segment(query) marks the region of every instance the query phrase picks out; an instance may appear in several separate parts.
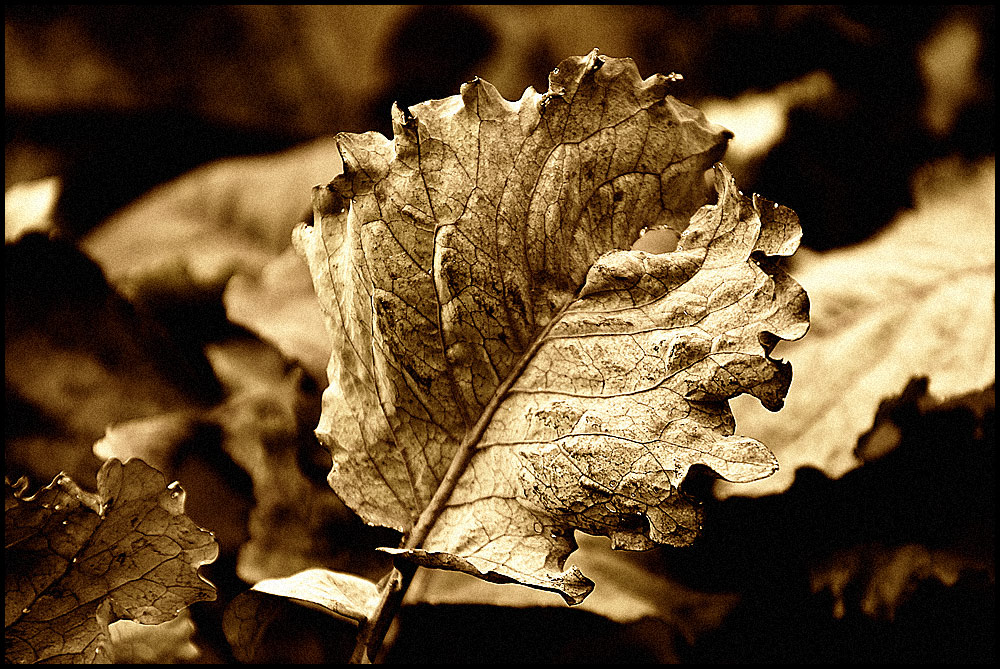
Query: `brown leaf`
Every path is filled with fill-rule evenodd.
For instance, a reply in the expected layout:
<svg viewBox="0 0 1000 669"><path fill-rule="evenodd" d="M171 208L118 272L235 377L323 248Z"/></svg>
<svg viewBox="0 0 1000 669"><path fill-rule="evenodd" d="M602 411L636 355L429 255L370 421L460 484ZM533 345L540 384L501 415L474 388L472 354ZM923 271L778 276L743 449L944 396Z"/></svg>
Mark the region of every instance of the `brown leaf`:
<svg viewBox="0 0 1000 669"><path fill-rule="evenodd" d="M253 586L252 591L312 603L329 611L359 622L365 621L374 611L379 599L379 590L374 582L351 574L316 568L306 570L285 578L267 579L260 581Z"/></svg>
<svg viewBox="0 0 1000 669"><path fill-rule="evenodd" d="M5 448L5 462L12 477L26 475L35 480L50 480L61 471L79 480L92 480L100 466L90 449L109 425L165 412L193 410L217 400L217 384L200 351L193 351L168 334L161 321L120 297L106 282L99 267L65 239L31 234L5 246L7 305L5 325L5 375L8 393L8 438Z"/></svg>
<svg viewBox="0 0 1000 669"><path fill-rule="evenodd" d="M805 294L777 265L775 257L794 253L800 232L793 212L763 200L743 197L723 167L716 174L717 203L690 217L704 200L703 173L722 153L729 133L665 93L669 79L659 75L642 81L631 60L599 57L596 52L560 63L544 96L528 89L518 102L504 101L490 84L476 79L457 96L394 111L394 141L375 133L339 136L346 174L315 194L316 226L297 228L297 244L310 263L318 296L330 320L334 349L318 436L333 452L332 486L369 523L410 531L453 465L461 477L420 551L402 551L419 563L552 590L578 603L592 587L577 570L559 571L574 545L570 528L610 536L616 548L689 543L700 529L697 504L678 491L690 467L700 463L737 482L769 475L776 465L766 447L735 435L726 399L743 391L754 394L771 410L780 408L791 370L768 355L778 338L800 338L807 327ZM683 232L675 253L627 252L642 229L655 226Z"/></svg>
<svg viewBox="0 0 1000 669"><path fill-rule="evenodd" d="M183 462L200 469L187 474L192 502L203 501L190 510L203 526L212 527L223 551L238 552L237 573L246 582L288 576L311 567L325 567L375 575L392 567L388 558L372 560L373 541L361 538L368 533L324 481L330 462L328 453L320 447L311 431L319 415L320 392L310 377L273 346L252 337L208 345L205 352L226 393L225 400L211 409L158 415L112 426L94 446L94 453L102 459L139 457L177 475ZM215 463L235 464L248 476L236 499L228 498L226 484L238 486L239 481L222 469L216 474L227 479L220 484L210 473ZM200 433L214 435L213 439L198 438Z"/></svg>
<svg viewBox="0 0 1000 669"><path fill-rule="evenodd" d="M358 629L355 621L331 613L330 609L309 599L301 600L251 589L235 597L226 608L223 620L223 629L234 656L240 662L258 664L317 664L344 663L350 656ZM318 599L327 599L321 594Z"/></svg>
<svg viewBox="0 0 1000 669"><path fill-rule="evenodd" d="M844 618L851 603L851 595L861 594L857 604L865 616L892 621L897 610L922 581L933 578L948 586L955 585L963 571L976 569L987 574L991 567L984 563L974 564L966 556L955 550L927 547L916 543L897 546L861 545L839 551L810 571L811 586L814 593L828 591L833 599L833 616L839 619Z"/></svg>
<svg viewBox="0 0 1000 669"><path fill-rule="evenodd" d="M291 247L266 264L258 275L246 273L234 275L227 283L223 298L229 320L248 328L276 346L287 357L298 361L312 377L325 386L326 366L330 356L330 347L323 318L308 271L295 251Z"/></svg>
<svg viewBox="0 0 1000 669"><path fill-rule="evenodd" d="M24 496L25 482L16 487L7 486L5 501L5 658L7 662L93 661L101 650L110 623L122 618L153 625L173 619L183 608L195 602L215 599L214 587L199 577L197 567L215 560L218 549L211 534L197 527L183 514L184 493L176 483L167 486L162 475L139 460L109 460L98 473L97 494L85 492L66 476L61 476L29 498Z"/></svg>
<svg viewBox="0 0 1000 669"><path fill-rule="evenodd" d="M109 642L117 664L161 664L190 663L197 659L200 653L199 649L192 640L196 628L188 610L184 609L175 619L160 624L146 625L129 620L118 620L109 626L110 637Z"/></svg>
<svg viewBox="0 0 1000 669"><path fill-rule="evenodd" d="M793 364L797 372L793 391L781 416L768 413L741 397L732 406L743 431L767 443L778 456L782 470L770 479L739 487L720 484L720 495L767 495L787 489L798 467L814 466L835 479L861 464L853 453L859 437L869 429L881 401L900 392L913 377L929 377L931 395L942 400L986 387L995 379L995 167L993 159L973 167L942 163L923 172L924 184L916 189L917 207L902 213L888 229L869 241L844 249L797 258L791 270L810 294L812 330L806 340L782 345L779 352Z"/></svg>
<svg viewBox="0 0 1000 669"><path fill-rule="evenodd" d="M595 581L594 591L577 608L622 623L632 623L644 619L657 618L668 623L690 641L709 630L716 629L739 600L739 595L729 592L700 591L684 584L664 572L658 551L626 552L611 550L609 539L577 533L578 548L567 560ZM564 606L564 599L551 592L488 582L465 573L441 570L423 570L417 573L407 593L406 604L476 604L522 608L548 606Z"/></svg>
<svg viewBox="0 0 1000 669"><path fill-rule="evenodd" d="M152 286L167 283L180 284L175 289L195 292L217 289L236 273L256 276L267 263L287 249L290 232L309 208L302 195L303 190L326 181L341 170L335 153L331 156L332 140L323 139L271 156L227 159L204 165L158 187L110 217L82 240L81 249L101 266L110 283L130 299Z"/></svg>

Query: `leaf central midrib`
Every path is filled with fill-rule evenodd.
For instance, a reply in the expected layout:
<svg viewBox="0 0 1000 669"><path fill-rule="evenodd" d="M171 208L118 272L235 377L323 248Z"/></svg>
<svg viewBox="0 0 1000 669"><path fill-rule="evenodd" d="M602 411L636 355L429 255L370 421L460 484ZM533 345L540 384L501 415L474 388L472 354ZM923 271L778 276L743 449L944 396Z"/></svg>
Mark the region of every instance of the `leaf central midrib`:
<svg viewBox="0 0 1000 669"><path fill-rule="evenodd" d="M458 482L477 450L476 446L480 441L497 410L523 372L545 342L550 329L560 321L564 314L579 297L579 291L562 306L534 340L528 349L524 352L496 390L472 427L468 429L454 456L444 477L411 531L404 538L401 548L414 549L421 547L447 503Z"/></svg>

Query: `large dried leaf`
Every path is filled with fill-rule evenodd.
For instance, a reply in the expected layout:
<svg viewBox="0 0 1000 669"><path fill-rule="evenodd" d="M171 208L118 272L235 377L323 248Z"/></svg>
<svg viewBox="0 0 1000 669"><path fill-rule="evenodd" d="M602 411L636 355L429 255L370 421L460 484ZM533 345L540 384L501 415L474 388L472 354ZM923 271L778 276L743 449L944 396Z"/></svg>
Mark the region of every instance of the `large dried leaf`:
<svg viewBox="0 0 1000 669"><path fill-rule="evenodd" d="M61 476L29 498L24 496L24 485L5 488L5 661L14 662L94 661L107 635L109 624L122 618L150 625L174 619L183 608L197 601L215 599L215 589L197 574L198 567L214 560L219 550L211 534L195 526L183 513L184 493L175 483L167 486L162 475L139 460L109 460L98 473L96 495L83 490L67 477Z"/></svg>
<svg viewBox="0 0 1000 669"><path fill-rule="evenodd" d="M615 546L635 549L690 542L699 530L698 505L677 490L692 465L706 465L731 481L752 480L770 474L777 465L766 447L735 435L726 399L747 391L776 411L790 382L790 368L767 355L779 338L800 338L807 327L805 294L770 257L794 253L800 232L793 212L769 202L742 196L724 167L717 170L718 203L690 216L704 202L703 173L723 152L729 133L665 93L669 79L659 75L643 81L632 62L592 54L560 63L544 96L528 89L518 102L508 102L481 79L464 86L461 95L394 111L394 141L375 133L339 136L346 173L315 195L316 224L297 229L297 244L309 262L334 343L318 436L333 452L332 487L368 522L409 532L438 489L456 453L474 453L420 551L403 551L420 563L558 591L575 602L591 588L578 571L559 572L574 545L569 527L610 536ZM676 252L658 255L625 250L651 225L684 230Z"/></svg>

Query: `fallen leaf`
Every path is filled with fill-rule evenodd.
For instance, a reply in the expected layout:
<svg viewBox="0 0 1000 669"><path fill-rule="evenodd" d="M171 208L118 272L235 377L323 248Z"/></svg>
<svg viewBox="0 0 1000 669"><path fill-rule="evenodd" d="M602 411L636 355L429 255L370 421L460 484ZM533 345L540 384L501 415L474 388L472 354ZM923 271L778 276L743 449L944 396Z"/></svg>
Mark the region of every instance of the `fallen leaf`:
<svg viewBox="0 0 1000 669"><path fill-rule="evenodd" d="M197 527L184 514L184 492L176 483L166 486L164 476L138 459L125 463L110 459L98 473L96 495L83 490L67 477L62 475L30 497L25 497L26 480L14 487L7 483L5 501L5 661L19 663L66 661L95 661L108 634L108 625L120 618L153 625L171 620L193 602L215 599L214 587L198 575L197 568L216 559L218 548L211 534Z"/></svg>
<svg viewBox="0 0 1000 669"><path fill-rule="evenodd" d="M574 544L571 528L609 536L617 548L644 549L659 543L688 544L699 533L699 505L678 490L690 467L703 464L729 480L745 481L769 475L777 465L768 450L754 440L736 437L726 399L746 391L772 410L780 408L792 370L768 355L779 338L801 338L807 327L805 292L779 268L778 258L794 253L801 232L793 212L761 198L745 198L723 166L716 173L717 205L704 207L703 173L723 152L729 133L665 93L671 79L658 75L642 81L631 60L599 57L596 52L560 63L544 96L529 88L518 102L508 102L481 79L463 86L461 95L393 111L394 140L373 133L338 136L346 173L314 194L315 224L296 228L296 244L310 264L317 293L329 320L333 349L318 436L334 455L330 481L336 491L366 522L409 532L423 512L434 522L426 539L397 551L418 563L556 591L576 603L593 587L577 570L560 571ZM674 253L624 252L650 226L682 232ZM455 490L442 499L432 499L446 477Z"/></svg>
<svg viewBox="0 0 1000 669"><path fill-rule="evenodd" d="M168 412L201 408L219 400L218 385L200 350L192 350L170 336L159 320L125 300L108 285L99 267L65 239L32 233L5 247L4 261L6 273L5 370L8 398L8 438L5 448L6 471L13 479L25 474L34 480L50 480L61 471L81 481L92 480L100 466L90 450L109 425Z"/></svg>
<svg viewBox="0 0 1000 669"><path fill-rule="evenodd" d="M188 609L184 609L176 618L163 623L146 625L129 620L118 620L109 625L110 637L109 641L116 664L158 664L191 663L199 657L200 651L192 639L195 631L195 626Z"/></svg>
<svg viewBox="0 0 1000 669"><path fill-rule="evenodd" d="M780 415L770 414L745 398L736 398L732 406L742 430L769 445L782 467L774 477L738 487L720 482L716 489L719 496L772 494L789 488L797 468L811 466L836 479L861 464L853 452L860 436L869 429L881 401L900 392L913 377L928 377L930 395L942 400L984 388L995 380L995 161L991 159L973 167L944 162L925 170L916 190L916 208L902 213L891 226L869 241L839 250L801 256L789 268L810 295L811 336L799 342L781 344L779 351L797 370L792 394Z"/></svg>
<svg viewBox="0 0 1000 669"><path fill-rule="evenodd" d="M832 596L834 616L839 619L854 608L869 617L891 621L924 580L934 578L949 589L964 575L982 575L994 582L994 521L974 511L995 506L993 455L996 441L987 438L995 410L995 390L994 386L941 402L928 395L928 378L912 379L900 396L887 399L880 406L873 425L860 439L855 453L865 463L856 472L896 466L880 485L884 492L901 484L892 479L905 480L910 489L894 503L886 495L878 502L883 514L891 517L897 536L855 536L855 544L841 549L810 566L810 580L813 593L828 592ZM934 485L947 492L948 499L936 499L931 503L918 501L922 490ZM948 455L950 476L935 472L943 446ZM874 526L875 514L869 512L866 522ZM914 533L908 526L920 528Z"/></svg>
<svg viewBox="0 0 1000 669"><path fill-rule="evenodd" d="M236 574L248 583L291 575L311 567L323 567L378 576L391 567L388 557L372 559L373 529L362 526L324 481L331 459L312 434L319 412L320 391L308 374L269 343L246 337L208 345L204 351L225 392L225 399L216 406L196 411L172 412L116 424L94 446L94 452L100 459L137 457L156 465L175 476L187 460L186 479L192 501L203 500L189 512L202 524L213 529L224 552L236 553ZM227 497L226 483L238 487L239 499ZM221 483L208 475L214 464L225 481ZM224 466L225 462L242 476L236 479Z"/></svg>
<svg viewBox="0 0 1000 669"><path fill-rule="evenodd" d="M379 590L375 583L353 575L322 569L309 569L286 578L263 580L247 591L240 594L227 606L223 621L224 632L236 658L243 663L262 663L271 658L288 660L289 655L274 654L273 636L281 633L280 626L291 621L301 621L308 617L303 605L339 619L345 624L328 624L323 628L320 648L331 654L334 661L343 661L349 656L357 631L356 623L364 622L374 611L379 600ZM300 651L292 651L291 656L300 661L307 660ZM276 643L284 644L291 635L286 634Z"/></svg>
<svg viewBox="0 0 1000 669"><path fill-rule="evenodd" d="M380 597L378 586L369 580L350 574L323 569L308 569L289 577L277 579L264 579L253 586L253 591L294 599L314 604L332 612L359 622L366 620L374 611Z"/></svg>
<svg viewBox="0 0 1000 669"><path fill-rule="evenodd" d="M318 303L309 272L294 249L289 247L283 253L267 263L258 274L243 273L234 275L226 285L223 300L229 320L243 326L256 333L263 339L274 344L287 358L298 361L313 378L325 388L326 382L326 367L331 353L322 312Z"/></svg>
<svg viewBox="0 0 1000 669"><path fill-rule="evenodd" d="M130 299L148 287L179 276L198 290L221 287L232 275L246 272L253 277L288 247L291 230L301 219L310 204L302 197L303 190L329 180L341 170L331 139L321 139L275 155L222 160L202 166L158 187L110 217L81 241L81 249L101 266L110 283Z"/></svg>

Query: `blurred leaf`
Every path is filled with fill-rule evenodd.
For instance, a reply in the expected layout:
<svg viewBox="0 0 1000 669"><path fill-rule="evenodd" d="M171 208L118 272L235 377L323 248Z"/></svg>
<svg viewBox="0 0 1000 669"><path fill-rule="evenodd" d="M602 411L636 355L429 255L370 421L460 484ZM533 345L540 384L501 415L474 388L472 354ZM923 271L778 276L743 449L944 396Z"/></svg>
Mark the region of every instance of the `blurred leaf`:
<svg viewBox="0 0 1000 669"><path fill-rule="evenodd" d="M62 185L59 177L50 177L14 184L5 191L5 244L15 241L28 232L37 232L48 233L54 229L53 215Z"/></svg>
<svg viewBox="0 0 1000 669"><path fill-rule="evenodd" d="M938 477L941 487L952 498L924 510L911 494L909 514L897 513L894 523L904 528L914 515L925 532L900 536L855 537L859 543L836 551L810 567L810 584L813 592L827 591L833 598L833 615L840 620L852 606L870 617L891 621L922 581L933 578L951 588L965 572L979 572L994 580L994 525L973 510L995 505L992 461L995 444L986 441L988 425L995 411L995 389L991 387L941 402L928 395L928 378L912 379L901 395L882 402L873 425L860 439L855 454L869 467L906 458L910 470L897 473L919 488L935 465L935 450L946 442L950 467L956 474ZM957 485L972 488L968 493L955 490ZM899 484L888 481L883 484L887 489Z"/></svg>
<svg viewBox="0 0 1000 669"><path fill-rule="evenodd" d="M129 620L118 620L110 625L110 644L116 664L157 664L188 663L198 659L199 650L192 640L195 627L188 610L184 609L175 619L162 623L150 625L145 625Z"/></svg>
<svg viewBox="0 0 1000 669"><path fill-rule="evenodd" d="M197 568L215 560L219 549L210 533L196 527L184 514L184 493L176 483L166 486L164 476L139 460L109 460L98 473L97 494L86 493L64 475L29 498L24 495L26 482L14 487L7 485L5 500L5 658L7 662L95 661L108 634L108 625L121 618L154 625L173 619L192 602L215 599L214 587L199 577Z"/></svg>
<svg viewBox="0 0 1000 669"><path fill-rule="evenodd" d="M99 267L65 239L30 234L5 247L5 377L8 399L5 459L8 474L48 480L63 471L79 480L90 480L100 467L90 450L109 425L168 412L206 407L220 399L218 384L200 349L187 348L170 335L156 317L126 301L108 285Z"/></svg>
<svg viewBox="0 0 1000 669"><path fill-rule="evenodd" d="M203 503L190 511L203 523L213 528L224 551L238 552L237 575L251 584L263 579L285 577L314 566L354 572L377 578L390 567L389 557L372 554L378 534L358 521L325 482L330 460L311 432L319 414L319 389L305 371L270 344L249 337L208 345L205 352L224 388L225 400L213 407L196 411L173 412L113 425L94 446L94 453L102 459L140 457L175 472L188 461L202 472L185 471L192 481L188 492ZM238 500L225 496L231 492L206 473L222 459L243 476ZM237 484L224 466L217 473ZM205 431L215 436L210 442L198 437Z"/></svg>
<svg viewBox="0 0 1000 669"><path fill-rule="evenodd" d="M223 624L226 637L236 658L243 663L345 661L356 640L357 622L363 621L371 614L379 599L378 587L372 582L352 575L321 569L310 569L284 579L267 579L233 599L226 609ZM319 630L312 630L310 608L330 616Z"/></svg>
<svg viewBox="0 0 1000 669"><path fill-rule="evenodd" d="M365 529L334 493L324 479L331 460L311 432L319 416L320 391L315 382L300 368L267 343L247 339L209 347L208 355L227 390L227 400L203 416L221 427L225 452L251 477L256 504L249 519L250 540L241 547L237 571L241 578L253 584L265 578L286 577L314 566L358 572L377 577L389 567L387 558L373 558Z"/></svg>
<svg viewBox="0 0 1000 669"><path fill-rule="evenodd" d="M330 320L334 351L318 436L333 452L332 486L368 522L409 532L420 517L430 535L398 551L421 565L464 571L488 580L513 581L559 592L569 601L580 602L592 586L577 570L560 571L574 544L571 528L610 536L614 547L635 549L691 543L701 527L698 503L679 491L690 467L701 464L736 482L768 476L777 464L757 441L736 437L727 398L750 392L772 411L780 408L792 371L768 355L779 338L801 338L807 326L805 294L777 263L797 248L800 231L794 213L766 200L744 197L723 167L715 174L718 203L690 216L704 202L703 173L721 153L730 134L665 93L671 79L660 75L642 81L631 60L600 57L595 53L565 60L551 75L548 94L528 89L518 102L508 102L481 79L463 86L461 95L393 111L394 141L375 133L338 136L346 173L315 194L316 226L297 228L297 244L310 263L318 296ZM644 228L683 230L675 253L627 251Z"/></svg>
<svg viewBox="0 0 1000 669"><path fill-rule="evenodd" d="M934 577L947 586L954 586L963 570L969 568L969 562L954 552L941 549L932 549L916 543L897 546L859 545L836 553L813 570L811 583L813 592L829 591L834 601L833 616L839 619L844 617L849 603L848 591L861 592L858 604L864 614L874 618L893 619L896 611L921 580ZM985 571L986 564L976 566Z"/></svg>
<svg viewBox="0 0 1000 669"><path fill-rule="evenodd" d="M810 294L812 327L807 340L781 345L779 351L796 369L795 383L781 415L769 414L742 397L734 400L733 409L742 431L765 442L777 455L782 469L768 480L737 487L719 483L719 494L764 495L788 488L798 467L813 466L836 478L860 464L853 452L860 436L869 428L881 401L900 392L912 377L928 376L932 397L947 398L983 388L995 380L995 165L993 159L972 167L945 162L926 170L917 191L917 208L901 214L893 225L875 238L850 248L800 257L790 269Z"/></svg>
<svg viewBox="0 0 1000 669"><path fill-rule="evenodd" d="M295 250L290 247L266 264L258 275L244 273L233 276L227 284L223 297L229 319L247 328L273 344L288 358L299 362L320 385L326 386L326 366L330 357L330 343L326 333L323 315L313 287L309 270Z"/></svg>
<svg viewBox="0 0 1000 669"><path fill-rule="evenodd" d="M158 187L111 217L81 241L83 250L100 264L110 282L129 297L144 285L158 281L161 274L183 266L194 285L222 284L236 271L256 272L290 245L291 229L301 221L309 205L304 194L316 183L324 183L340 171L340 163L332 140L324 139L272 156L223 160L206 165Z"/></svg>

